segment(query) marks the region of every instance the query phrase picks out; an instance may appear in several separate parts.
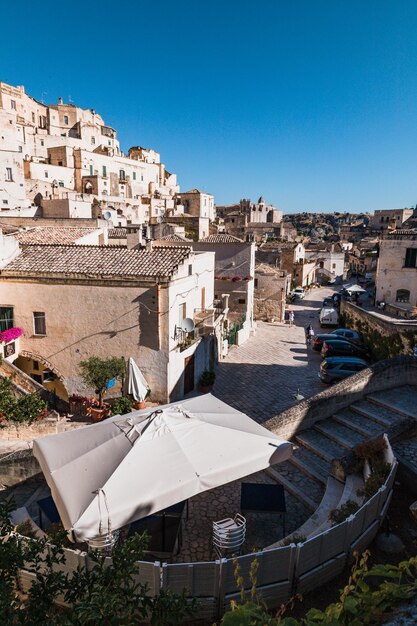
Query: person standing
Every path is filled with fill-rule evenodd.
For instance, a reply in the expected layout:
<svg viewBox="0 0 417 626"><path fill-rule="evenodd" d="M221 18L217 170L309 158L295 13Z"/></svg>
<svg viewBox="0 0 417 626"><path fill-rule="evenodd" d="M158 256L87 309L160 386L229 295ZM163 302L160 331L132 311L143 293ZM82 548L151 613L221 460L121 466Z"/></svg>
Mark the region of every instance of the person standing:
<svg viewBox="0 0 417 626"><path fill-rule="evenodd" d="M291 309L291 311L289 311L289 327L292 327L294 324L294 313Z"/></svg>

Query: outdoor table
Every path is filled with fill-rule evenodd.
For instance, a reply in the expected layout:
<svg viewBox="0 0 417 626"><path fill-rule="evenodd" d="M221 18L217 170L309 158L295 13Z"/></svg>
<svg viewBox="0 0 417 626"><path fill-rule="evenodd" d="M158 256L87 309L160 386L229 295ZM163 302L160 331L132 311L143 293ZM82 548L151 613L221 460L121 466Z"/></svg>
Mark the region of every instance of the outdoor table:
<svg viewBox="0 0 417 626"><path fill-rule="evenodd" d="M60 521L60 517L57 509L52 497L49 496L36 502L39 508L39 518L40 526L44 531L43 522L43 517L44 515L50 524L61 522Z"/></svg>
<svg viewBox="0 0 417 626"><path fill-rule="evenodd" d="M283 525L283 536L285 536L285 516L286 512L285 493L283 486L278 484L250 483L241 482L241 500L240 507L242 512L249 512L278 513L282 515Z"/></svg>

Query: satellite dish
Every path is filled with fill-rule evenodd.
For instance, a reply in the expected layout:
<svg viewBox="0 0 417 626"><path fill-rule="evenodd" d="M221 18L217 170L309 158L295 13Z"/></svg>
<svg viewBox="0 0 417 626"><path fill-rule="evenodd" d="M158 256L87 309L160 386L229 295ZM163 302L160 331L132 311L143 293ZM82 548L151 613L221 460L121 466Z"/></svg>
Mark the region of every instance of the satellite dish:
<svg viewBox="0 0 417 626"><path fill-rule="evenodd" d="M185 318L181 323L181 329L185 332L189 333L193 331L195 327L194 321L190 318Z"/></svg>
<svg viewBox="0 0 417 626"><path fill-rule="evenodd" d="M102 217L106 220L110 220L112 216L112 215L109 211L105 211L102 215Z"/></svg>

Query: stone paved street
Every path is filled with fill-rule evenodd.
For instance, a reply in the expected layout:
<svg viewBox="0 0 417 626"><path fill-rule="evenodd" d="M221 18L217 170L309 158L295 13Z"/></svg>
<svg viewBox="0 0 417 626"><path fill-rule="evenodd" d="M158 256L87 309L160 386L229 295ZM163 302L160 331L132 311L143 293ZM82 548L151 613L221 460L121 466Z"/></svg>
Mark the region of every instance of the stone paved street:
<svg viewBox="0 0 417 626"><path fill-rule="evenodd" d="M219 364L213 393L222 400L240 410L261 423L284 410L294 403L293 395L299 389L300 394L306 397L312 396L324 388L318 377L318 371L321 358L319 353L306 346L304 328L311 322L316 333L326 331L320 329L318 316L323 298L334 293L334 288L316 288L303 299L289 306L295 314L295 326L291 328L287 324L259 322L256 334L239 347L232 347L226 359Z"/></svg>

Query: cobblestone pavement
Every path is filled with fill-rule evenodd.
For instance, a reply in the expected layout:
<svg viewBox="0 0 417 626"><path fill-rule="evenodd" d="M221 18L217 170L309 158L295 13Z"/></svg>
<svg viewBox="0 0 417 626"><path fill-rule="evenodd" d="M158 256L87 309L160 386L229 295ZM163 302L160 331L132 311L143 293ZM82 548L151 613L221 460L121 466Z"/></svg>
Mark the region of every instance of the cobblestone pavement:
<svg viewBox="0 0 417 626"><path fill-rule="evenodd" d="M333 288L319 288L312 291L305 299L290 305L295 317L295 325L291 328L287 324L258 322L255 336L251 337L240 347L232 347L226 358L219 364L213 393L222 400L240 410L261 423L284 410L294 403L293 395L298 389L301 395L309 397L324 389L324 385L319 381L318 372L321 358L319 353L306 346L305 337L305 327L311 322L316 333L325 331L320 329L318 315L323 298L335 292Z"/></svg>

